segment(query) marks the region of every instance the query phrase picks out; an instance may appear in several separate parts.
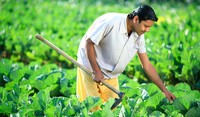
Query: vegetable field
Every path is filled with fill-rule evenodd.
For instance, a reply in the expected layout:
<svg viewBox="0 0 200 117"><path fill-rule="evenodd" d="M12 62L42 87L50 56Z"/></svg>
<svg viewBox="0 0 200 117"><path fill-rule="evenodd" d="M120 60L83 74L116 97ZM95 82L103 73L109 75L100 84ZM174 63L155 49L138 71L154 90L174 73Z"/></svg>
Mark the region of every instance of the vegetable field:
<svg viewBox="0 0 200 117"><path fill-rule="evenodd" d="M198 117L200 114L200 55L200 25L199 21L200 17L200 3L194 0L189 3L187 1L175 2L172 0L169 2L154 2L150 0L146 0L139 2L128 0L112 0L108 1L102 0L98 1L88 0L62 0L58 1L42 0L36 0L32 1L26 0L2 0L0 3L0 93L0 116L18 116L22 117L27 116L33 117L44 116L54 116L59 117L64 116L68 117L72 116L81 117L95 117L99 116L103 117L107 116L114 117L118 116L131 117L163 117L167 116L172 117ZM115 100L111 98L108 102L102 103L99 97L88 97L84 102L79 102L76 96L76 66L53 50L33 37L37 34L40 34L70 55L76 59L76 55L80 40L95 18L106 12L114 12L129 13L139 5L143 3L151 5L155 10L158 16L159 20L146 35L146 42L147 52L151 61L154 66L169 90L176 95L177 99L173 102L169 102L157 86L150 82L143 70L137 57L134 58L123 73L119 76L120 90L125 93L122 103L113 112L109 109ZM92 113L88 111L95 106L101 106L102 110Z"/></svg>

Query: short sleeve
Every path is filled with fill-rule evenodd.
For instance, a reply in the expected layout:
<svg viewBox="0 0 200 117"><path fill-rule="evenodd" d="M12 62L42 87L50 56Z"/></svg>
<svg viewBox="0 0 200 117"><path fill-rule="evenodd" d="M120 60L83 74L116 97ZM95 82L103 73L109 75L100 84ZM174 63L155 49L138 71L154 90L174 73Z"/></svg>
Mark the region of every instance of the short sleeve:
<svg viewBox="0 0 200 117"><path fill-rule="evenodd" d="M97 19L92 25L88 31L87 34L87 38L90 38L97 46L101 40L110 32L111 28L109 28L111 24L107 23L109 22L104 19Z"/></svg>

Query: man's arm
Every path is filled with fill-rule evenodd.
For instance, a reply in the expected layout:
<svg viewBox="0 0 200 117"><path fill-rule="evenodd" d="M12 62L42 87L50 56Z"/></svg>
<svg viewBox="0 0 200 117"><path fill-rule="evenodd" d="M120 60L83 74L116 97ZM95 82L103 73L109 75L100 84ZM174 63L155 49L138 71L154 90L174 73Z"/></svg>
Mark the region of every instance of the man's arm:
<svg viewBox="0 0 200 117"><path fill-rule="evenodd" d="M168 91L160 78L158 74L153 66L150 62L148 57L146 53L138 53L138 55L140 59L142 66L146 73L149 77L160 89L165 95L168 99L169 101L173 101L176 97L170 92Z"/></svg>
<svg viewBox="0 0 200 117"><path fill-rule="evenodd" d="M86 44L87 57L88 57L90 64L93 70L93 76L94 74L93 80L98 83L102 83L100 82L102 81L104 77L101 71L101 69L100 69L96 60L96 55L95 51L94 44L91 40L92 39L87 39Z"/></svg>

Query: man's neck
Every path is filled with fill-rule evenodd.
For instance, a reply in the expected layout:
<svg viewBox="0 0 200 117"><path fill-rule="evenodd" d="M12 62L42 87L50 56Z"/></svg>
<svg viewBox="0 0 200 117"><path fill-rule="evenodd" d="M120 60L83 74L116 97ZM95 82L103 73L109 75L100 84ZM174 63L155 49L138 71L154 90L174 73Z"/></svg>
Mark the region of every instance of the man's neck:
<svg viewBox="0 0 200 117"><path fill-rule="evenodd" d="M126 22L127 28L128 36L130 36L133 30L132 27L133 24L131 23L133 23L132 20L127 17Z"/></svg>

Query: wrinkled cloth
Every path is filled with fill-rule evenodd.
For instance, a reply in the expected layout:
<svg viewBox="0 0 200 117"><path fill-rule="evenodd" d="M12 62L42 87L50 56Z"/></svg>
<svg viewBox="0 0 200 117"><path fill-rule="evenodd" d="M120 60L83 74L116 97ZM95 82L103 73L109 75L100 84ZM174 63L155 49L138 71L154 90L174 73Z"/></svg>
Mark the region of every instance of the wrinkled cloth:
<svg viewBox="0 0 200 117"><path fill-rule="evenodd" d="M96 60L101 70L104 74L104 78L108 79L118 77L125 69L128 64L137 53L145 53L146 51L144 35L139 36L136 32L132 32L130 36L128 36L126 20L127 16L127 14L115 13L108 13L103 15L96 19L83 37L80 43L78 53L78 57L77 61L84 66L92 71L92 69L87 56L86 47L86 43L87 39L91 39L91 40L94 44L95 51L96 55Z"/></svg>
<svg viewBox="0 0 200 117"><path fill-rule="evenodd" d="M77 86L76 90L77 90L76 92L79 99L81 101L85 100L88 96L93 96L100 97L102 100L102 102L108 101L110 97L111 98L118 98L118 95L114 92L105 86L103 84L102 86L97 83L93 81L92 76L90 76L85 72L83 71L79 68L77 68ZM119 90L118 78L113 78L111 79L105 80L105 82L106 82L118 90Z"/></svg>

